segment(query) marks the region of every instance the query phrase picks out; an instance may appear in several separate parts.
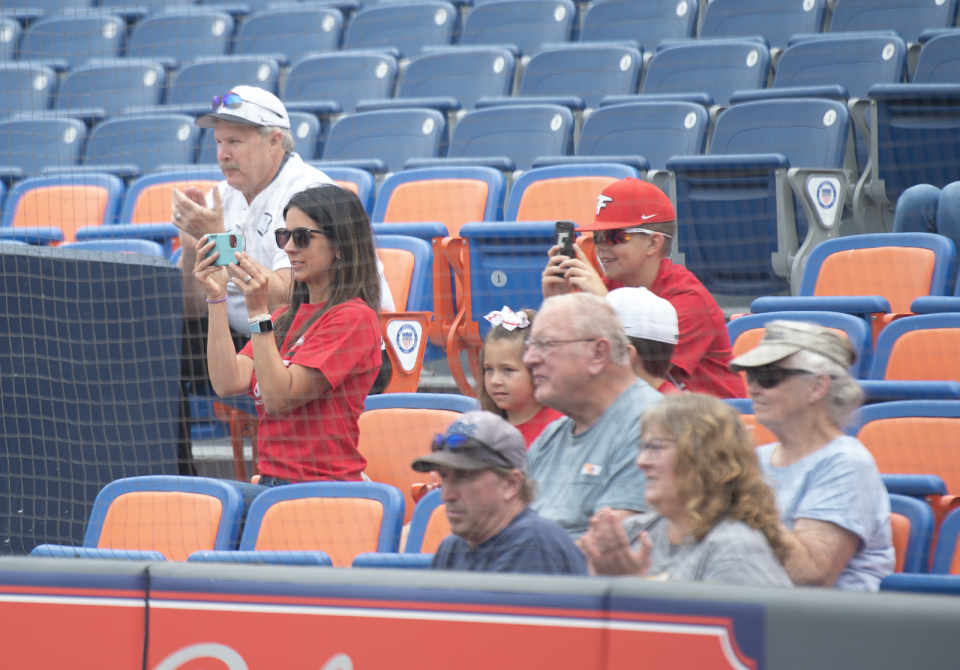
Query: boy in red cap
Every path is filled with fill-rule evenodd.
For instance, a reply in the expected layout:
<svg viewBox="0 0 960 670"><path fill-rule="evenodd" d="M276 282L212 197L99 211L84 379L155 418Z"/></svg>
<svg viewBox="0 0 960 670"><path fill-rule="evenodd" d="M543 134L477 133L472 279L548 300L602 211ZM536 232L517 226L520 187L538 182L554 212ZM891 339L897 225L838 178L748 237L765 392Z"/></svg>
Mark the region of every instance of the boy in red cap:
<svg viewBox="0 0 960 670"><path fill-rule="evenodd" d="M634 288L643 287L672 304L678 313L680 333L679 342L671 360L673 377L689 391L705 393L721 398L746 398L746 392L741 377L731 372L728 365L732 352L722 311L708 291L693 274L669 260L671 241L676 233L676 215L671 202L661 190L652 184L629 177L611 185L598 196L595 223L577 228L582 232L593 231L598 257L606 276L599 275L579 246L575 246L577 259L559 255L560 247L555 245L549 252L550 259L542 275L544 298L569 292L573 288L603 297L611 290L625 286Z"/></svg>

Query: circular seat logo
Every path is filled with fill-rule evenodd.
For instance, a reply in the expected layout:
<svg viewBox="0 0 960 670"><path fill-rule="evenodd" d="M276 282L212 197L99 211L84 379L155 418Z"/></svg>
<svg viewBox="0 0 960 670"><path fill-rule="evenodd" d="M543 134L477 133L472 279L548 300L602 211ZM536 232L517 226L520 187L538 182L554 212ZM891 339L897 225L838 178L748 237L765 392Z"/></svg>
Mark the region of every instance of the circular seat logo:
<svg viewBox="0 0 960 670"><path fill-rule="evenodd" d="M398 331L396 337L397 346L401 353L405 354L409 354L413 352L417 349L418 341L418 334L414 327L408 324L401 327Z"/></svg>
<svg viewBox="0 0 960 670"><path fill-rule="evenodd" d="M832 208L836 202L837 198L837 191L833 184L829 182L824 182L817 188L817 200L821 208L826 209Z"/></svg>

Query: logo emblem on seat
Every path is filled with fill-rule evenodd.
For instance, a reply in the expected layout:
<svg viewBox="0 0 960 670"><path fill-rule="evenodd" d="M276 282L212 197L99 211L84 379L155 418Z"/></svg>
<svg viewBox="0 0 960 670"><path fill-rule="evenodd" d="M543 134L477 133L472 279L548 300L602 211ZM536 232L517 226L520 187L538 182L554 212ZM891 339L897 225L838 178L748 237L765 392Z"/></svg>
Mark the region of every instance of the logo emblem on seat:
<svg viewBox="0 0 960 670"><path fill-rule="evenodd" d="M597 197L596 215L599 215L601 210L606 208L607 203L612 202L613 198L602 194Z"/></svg>
<svg viewBox="0 0 960 670"><path fill-rule="evenodd" d="M418 336L416 330L410 325L405 325L401 327L396 336L396 342L400 351L405 354L409 354L416 350L418 342Z"/></svg>
<svg viewBox="0 0 960 670"><path fill-rule="evenodd" d="M837 192L834 186L829 182L824 182L817 188L817 199L820 206L825 209L829 209L833 207L837 200Z"/></svg>

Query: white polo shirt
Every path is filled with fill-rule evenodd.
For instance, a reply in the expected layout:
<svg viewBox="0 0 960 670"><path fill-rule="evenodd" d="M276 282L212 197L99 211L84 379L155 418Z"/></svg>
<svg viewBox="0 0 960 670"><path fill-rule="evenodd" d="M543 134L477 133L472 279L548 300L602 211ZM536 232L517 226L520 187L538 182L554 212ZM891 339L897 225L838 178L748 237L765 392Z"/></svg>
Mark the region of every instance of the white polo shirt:
<svg viewBox="0 0 960 670"><path fill-rule="evenodd" d="M326 174L307 164L295 153L288 153L273 181L248 204L243 193L222 181L217 185L224 208L224 223L226 232L243 234L244 250L260 264L275 272L291 265L289 257L276 243L274 231L285 226L283 210L293 196L311 187L334 183ZM242 293L231 280L227 285L227 308L229 324L234 331L244 334L249 332L248 314ZM377 261L381 282L381 312L394 311L394 301L384 278L382 265ZM213 207L212 190L207 196L207 207Z"/></svg>

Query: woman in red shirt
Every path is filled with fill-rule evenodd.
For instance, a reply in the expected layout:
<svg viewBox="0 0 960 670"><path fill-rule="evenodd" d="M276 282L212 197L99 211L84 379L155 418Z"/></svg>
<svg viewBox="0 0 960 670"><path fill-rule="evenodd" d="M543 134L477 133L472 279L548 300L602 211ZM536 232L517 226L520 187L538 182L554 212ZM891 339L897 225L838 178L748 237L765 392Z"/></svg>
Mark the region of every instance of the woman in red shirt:
<svg viewBox="0 0 960 670"><path fill-rule="evenodd" d="M285 228L276 230L276 242L290 256L293 281L288 305L271 314L267 310L268 273L248 255L238 251L236 265L212 266L216 253L206 258L215 245L204 237L198 242L198 258L194 273L206 293L209 307L208 363L212 385L220 397L249 393L255 400L260 421L258 439L260 486L240 485L246 506L267 486L318 480L360 480L366 462L357 449L358 418L381 365L380 288L376 255L369 221L357 196L335 185L322 185L296 194L284 209ZM251 324L252 339L238 355L232 344L224 299L229 279L243 292Z"/></svg>

